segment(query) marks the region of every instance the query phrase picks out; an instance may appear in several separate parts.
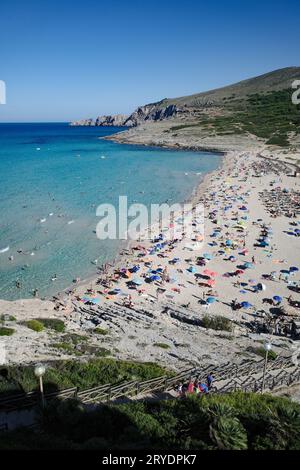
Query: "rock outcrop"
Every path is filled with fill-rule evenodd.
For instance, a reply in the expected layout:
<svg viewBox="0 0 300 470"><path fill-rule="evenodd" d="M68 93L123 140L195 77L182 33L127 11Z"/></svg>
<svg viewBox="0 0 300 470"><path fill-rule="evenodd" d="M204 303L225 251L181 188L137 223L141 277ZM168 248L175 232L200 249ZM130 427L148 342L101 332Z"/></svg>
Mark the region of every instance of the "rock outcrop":
<svg viewBox="0 0 300 470"><path fill-rule="evenodd" d="M98 116L95 120L91 119L85 119L71 122L70 126L118 126L135 127L146 121L159 121L167 119L176 115L182 111L175 105L162 106L163 101L158 103L150 104L137 108L130 116L122 114Z"/></svg>
<svg viewBox="0 0 300 470"><path fill-rule="evenodd" d="M87 119L84 119L76 121L74 121L70 123L70 126L94 126L95 124L94 120L91 118Z"/></svg>
<svg viewBox="0 0 300 470"><path fill-rule="evenodd" d="M127 124L125 124L128 118L128 115L120 114L116 114L118 115L110 115L98 116L95 121L95 126L124 126Z"/></svg>
<svg viewBox="0 0 300 470"><path fill-rule="evenodd" d="M140 107L130 115L125 124L126 126L130 127L134 127L146 121L159 121L167 119L176 115L181 111L176 105L171 105L165 106L167 107L162 106L162 102L150 104Z"/></svg>

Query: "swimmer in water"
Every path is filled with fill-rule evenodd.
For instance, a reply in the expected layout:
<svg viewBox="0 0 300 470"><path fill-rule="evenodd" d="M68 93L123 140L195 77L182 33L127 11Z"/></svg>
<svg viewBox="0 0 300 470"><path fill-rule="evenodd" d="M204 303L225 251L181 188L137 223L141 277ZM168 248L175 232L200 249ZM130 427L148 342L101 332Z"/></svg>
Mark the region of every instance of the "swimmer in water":
<svg viewBox="0 0 300 470"><path fill-rule="evenodd" d="M33 296L36 297L38 296L38 290L36 287L33 291Z"/></svg>

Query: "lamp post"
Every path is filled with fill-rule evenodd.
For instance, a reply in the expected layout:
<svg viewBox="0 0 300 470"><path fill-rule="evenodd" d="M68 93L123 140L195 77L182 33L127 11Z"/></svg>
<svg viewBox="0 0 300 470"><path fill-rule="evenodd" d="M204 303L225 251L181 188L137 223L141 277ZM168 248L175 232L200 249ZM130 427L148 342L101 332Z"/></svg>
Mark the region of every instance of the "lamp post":
<svg viewBox="0 0 300 470"><path fill-rule="evenodd" d="M43 375L45 374L46 368L44 364L38 363L40 364L36 364L34 371L35 376L39 379L39 383L41 398L42 406L44 409L45 403L43 386Z"/></svg>
<svg viewBox="0 0 300 470"><path fill-rule="evenodd" d="M263 373L262 384L261 393L265 392L264 391L265 383L265 376L267 367L268 355L269 351L271 350L272 346L270 342L266 342L265 344L264 342L264 348L266 352L265 356L265 360Z"/></svg>

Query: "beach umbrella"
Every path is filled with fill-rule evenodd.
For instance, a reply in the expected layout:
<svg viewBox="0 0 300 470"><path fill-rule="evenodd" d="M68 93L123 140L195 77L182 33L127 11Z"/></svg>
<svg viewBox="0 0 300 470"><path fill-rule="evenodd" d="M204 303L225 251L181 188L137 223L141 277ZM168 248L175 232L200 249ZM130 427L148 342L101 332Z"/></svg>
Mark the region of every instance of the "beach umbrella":
<svg viewBox="0 0 300 470"><path fill-rule="evenodd" d="M215 277L219 274L217 272L213 271L211 271L210 274L211 277Z"/></svg>
<svg viewBox="0 0 300 470"><path fill-rule="evenodd" d="M138 278L134 278L131 282L136 285L142 285L143 283L143 281L142 280Z"/></svg>
<svg viewBox="0 0 300 470"><path fill-rule="evenodd" d="M242 303L241 301L241 306L246 309L252 307L252 304L247 301L243 301Z"/></svg>
<svg viewBox="0 0 300 470"><path fill-rule="evenodd" d="M217 276L217 272L212 271L208 269L205 269L203 272L204 274L209 276L213 277Z"/></svg>
<svg viewBox="0 0 300 470"><path fill-rule="evenodd" d="M282 301L282 297L277 295L275 295L274 297L273 295L273 300L276 302L281 302Z"/></svg>
<svg viewBox="0 0 300 470"><path fill-rule="evenodd" d="M89 302L95 304L99 304L101 300L99 299L101 298L93 297L86 296L81 299L84 303Z"/></svg>
<svg viewBox="0 0 300 470"><path fill-rule="evenodd" d="M186 270L192 273L196 273L197 270L196 269L194 266L191 266Z"/></svg>
<svg viewBox="0 0 300 470"><path fill-rule="evenodd" d="M243 274L244 272L244 270L238 269L236 270L236 274Z"/></svg>
<svg viewBox="0 0 300 470"><path fill-rule="evenodd" d="M229 258L229 260L232 262L234 262L238 259L234 256L232 254Z"/></svg>
<svg viewBox="0 0 300 470"><path fill-rule="evenodd" d="M140 266L138 265L136 265L131 268L131 272L135 273L136 272L140 269Z"/></svg>
<svg viewBox="0 0 300 470"><path fill-rule="evenodd" d="M241 252L242 255L248 255L249 251L248 249L243 249Z"/></svg>
<svg viewBox="0 0 300 470"><path fill-rule="evenodd" d="M210 279L205 283L210 287L211 287L215 285L216 281L212 279Z"/></svg>
<svg viewBox="0 0 300 470"><path fill-rule="evenodd" d="M162 278L158 275L152 275L151 277L150 275L150 280L153 281L160 281L161 279Z"/></svg>
<svg viewBox="0 0 300 470"><path fill-rule="evenodd" d="M227 247L228 246L231 246L232 245L232 241L229 239L227 239L225 243Z"/></svg>
<svg viewBox="0 0 300 470"><path fill-rule="evenodd" d="M212 304L213 303L217 300L216 298L211 296L212 297L208 297L206 300L207 305L208 304Z"/></svg>
<svg viewBox="0 0 300 470"><path fill-rule="evenodd" d="M267 290L266 289L266 285L261 283L258 283L257 286L257 288L263 291Z"/></svg>
<svg viewBox="0 0 300 470"><path fill-rule="evenodd" d="M244 290L243 290L238 291L242 294L245 294L248 293Z"/></svg>
<svg viewBox="0 0 300 470"><path fill-rule="evenodd" d="M299 270L300 269L294 266L293 266L289 268L289 271L292 272L298 272Z"/></svg>
<svg viewBox="0 0 300 470"><path fill-rule="evenodd" d="M249 268L253 268L253 264L250 262L246 262L245 264L244 262L244 267L248 269Z"/></svg>
<svg viewBox="0 0 300 470"><path fill-rule="evenodd" d="M210 260L214 257L209 253L204 253L203 255L203 259L204 258L208 260Z"/></svg>

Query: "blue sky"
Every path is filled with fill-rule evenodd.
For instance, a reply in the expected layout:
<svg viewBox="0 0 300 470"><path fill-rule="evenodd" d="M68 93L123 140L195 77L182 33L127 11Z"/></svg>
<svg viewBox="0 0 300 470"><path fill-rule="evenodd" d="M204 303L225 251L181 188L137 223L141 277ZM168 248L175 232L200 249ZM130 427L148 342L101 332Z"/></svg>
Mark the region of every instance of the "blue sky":
<svg viewBox="0 0 300 470"><path fill-rule="evenodd" d="M130 113L136 106L164 98L190 94L221 86L283 67L300 64L299 32L300 2L296 0L227 1L177 0L144 1L94 0L77 1L61 0L1 0L0 53L0 78L7 83L7 105L0 105L0 122L17 121L67 121L77 118L94 117L100 114Z"/></svg>

